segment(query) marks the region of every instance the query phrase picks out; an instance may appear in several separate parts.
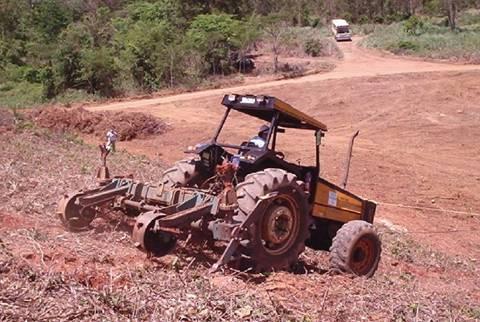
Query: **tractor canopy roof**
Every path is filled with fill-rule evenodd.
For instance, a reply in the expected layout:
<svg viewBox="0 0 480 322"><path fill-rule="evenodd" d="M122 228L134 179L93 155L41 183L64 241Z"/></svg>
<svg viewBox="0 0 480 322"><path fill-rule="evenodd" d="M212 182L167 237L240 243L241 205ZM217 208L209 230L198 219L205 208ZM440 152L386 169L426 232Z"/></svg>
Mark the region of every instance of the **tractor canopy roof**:
<svg viewBox="0 0 480 322"><path fill-rule="evenodd" d="M271 122L275 114L278 113L278 125L287 128L292 128L327 131L327 126L319 121L294 108L290 105L277 98L270 96L240 95L232 94L230 95L225 95L222 102L223 105L238 111L263 120L269 122Z"/></svg>

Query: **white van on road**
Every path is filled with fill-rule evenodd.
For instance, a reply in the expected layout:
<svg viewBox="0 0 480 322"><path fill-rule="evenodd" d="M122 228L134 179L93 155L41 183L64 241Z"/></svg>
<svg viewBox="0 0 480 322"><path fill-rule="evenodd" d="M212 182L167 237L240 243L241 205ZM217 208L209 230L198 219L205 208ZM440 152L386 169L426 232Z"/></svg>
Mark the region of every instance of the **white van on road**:
<svg viewBox="0 0 480 322"><path fill-rule="evenodd" d="M350 29L349 28L349 24L343 19L334 19L332 20L331 29L332 31L337 42L338 41L344 41L342 40L350 41L352 40L351 35Z"/></svg>

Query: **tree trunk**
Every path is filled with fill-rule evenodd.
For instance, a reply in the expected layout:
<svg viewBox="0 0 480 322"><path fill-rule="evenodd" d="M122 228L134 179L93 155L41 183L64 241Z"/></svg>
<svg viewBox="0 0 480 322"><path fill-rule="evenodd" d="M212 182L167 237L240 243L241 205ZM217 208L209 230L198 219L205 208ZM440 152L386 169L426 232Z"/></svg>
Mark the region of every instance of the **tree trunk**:
<svg viewBox="0 0 480 322"><path fill-rule="evenodd" d="M328 22L336 16L336 13L334 0L328 0L327 3L327 8Z"/></svg>
<svg viewBox="0 0 480 322"><path fill-rule="evenodd" d="M384 0L380 0L379 2L380 12L380 16L383 18L385 18L385 2Z"/></svg>
<svg viewBox="0 0 480 322"><path fill-rule="evenodd" d="M174 84L174 71L173 73L174 67L174 50L172 49L170 49L170 87L173 88Z"/></svg>
<svg viewBox="0 0 480 322"><path fill-rule="evenodd" d="M447 10L448 20L449 25L452 31L456 29L457 8L457 5L455 1L453 0L447 0L446 3Z"/></svg>
<svg viewBox="0 0 480 322"><path fill-rule="evenodd" d="M276 45L275 44L273 48L274 62L273 61L274 69L274 73L277 73L278 71L278 50Z"/></svg>

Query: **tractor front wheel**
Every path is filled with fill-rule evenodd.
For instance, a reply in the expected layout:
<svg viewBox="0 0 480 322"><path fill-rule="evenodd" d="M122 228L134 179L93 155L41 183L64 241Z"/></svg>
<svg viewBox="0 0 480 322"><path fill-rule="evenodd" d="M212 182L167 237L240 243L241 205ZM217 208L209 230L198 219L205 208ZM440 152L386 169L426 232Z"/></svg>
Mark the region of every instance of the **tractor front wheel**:
<svg viewBox="0 0 480 322"><path fill-rule="evenodd" d="M381 255L381 242L372 224L361 220L354 220L343 225L338 231L330 248L330 266L333 271L350 273L355 275L369 277L373 276L378 267Z"/></svg>

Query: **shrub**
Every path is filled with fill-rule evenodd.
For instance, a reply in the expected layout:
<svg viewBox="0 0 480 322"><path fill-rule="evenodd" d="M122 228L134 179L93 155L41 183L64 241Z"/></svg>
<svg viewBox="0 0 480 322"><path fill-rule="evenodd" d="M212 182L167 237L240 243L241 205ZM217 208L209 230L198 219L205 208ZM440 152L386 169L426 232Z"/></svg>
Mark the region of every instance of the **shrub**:
<svg viewBox="0 0 480 322"><path fill-rule="evenodd" d="M370 22L370 20L367 16L363 15L358 19L358 23L361 24L365 24Z"/></svg>
<svg viewBox="0 0 480 322"><path fill-rule="evenodd" d="M307 39L304 45L305 51L307 54L313 57L317 57L321 55L322 47L320 42L316 39L310 38L311 39Z"/></svg>
<svg viewBox="0 0 480 322"><path fill-rule="evenodd" d="M403 28L405 32L406 33L410 35L419 35L423 33L425 25L424 21L420 18L416 16L411 16L410 18L403 23Z"/></svg>
<svg viewBox="0 0 480 322"><path fill-rule="evenodd" d="M38 69L30 66L26 66L23 68L22 75L22 79L29 82L34 83L40 83L41 81L41 70Z"/></svg>
<svg viewBox="0 0 480 322"><path fill-rule="evenodd" d="M279 69L282 74L283 78L287 79L291 78L295 78L299 77L304 76L306 71L304 66L285 63L286 64L281 64Z"/></svg>
<svg viewBox="0 0 480 322"><path fill-rule="evenodd" d="M373 18L373 22L377 24L383 24L385 22L385 18L383 16L377 15Z"/></svg>
<svg viewBox="0 0 480 322"><path fill-rule="evenodd" d="M473 25L480 25L480 10L471 9L464 12L460 15L458 22L460 26Z"/></svg>
<svg viewBox="0 0 480 322"><path fill-rule="evenodd" d="M131 4L127 7L127 11L129 15L133 21L154 22L167 22L174 25L181 26L185 23L184 19L180 16L181 12L181 6L179 1L167 0L158 0L152 3L144 1L135 2Z"/></svg>
<svg viewBox="0 0 480 322"><path fill-rule="evenodd" d="M81 101L85 102L86 101L94 101L99 99L101 97L91 94L87 93L85 90L69 89L68 89L55 97L55 102L69 106L71 103Z"/></svg>
<svg viewBox="0 0 480 322"><path fill-rule="evenodd" d="M419 49L419 45L411 41L407 40L402 40L398 43L397 47L402 50L406 50L415 51Z"/></svg>
<svg viewBox="0 0 480 322"><path fill-rule="evenodd" d="M408 15L399 13L392 13L394 14L390 14L385 17L385 21L386 23L390 23L399 22L407 19L410 18Z"/></svg>
<svg viewBox="0 0 480 322"><path fill-rule="evenodd" d="M368 35L374 32L377 26L376 24L368 23L366 24L356 25L352 26L352 30L354 30L355 34L366 35Z"/></svg>
<svg viewBox="0 0 480 322"><path fill-rule="evenodd" d="M316 28L320 26L321 26L321 17L316 16L310 19L310 25L312 28Z"/></svg>

